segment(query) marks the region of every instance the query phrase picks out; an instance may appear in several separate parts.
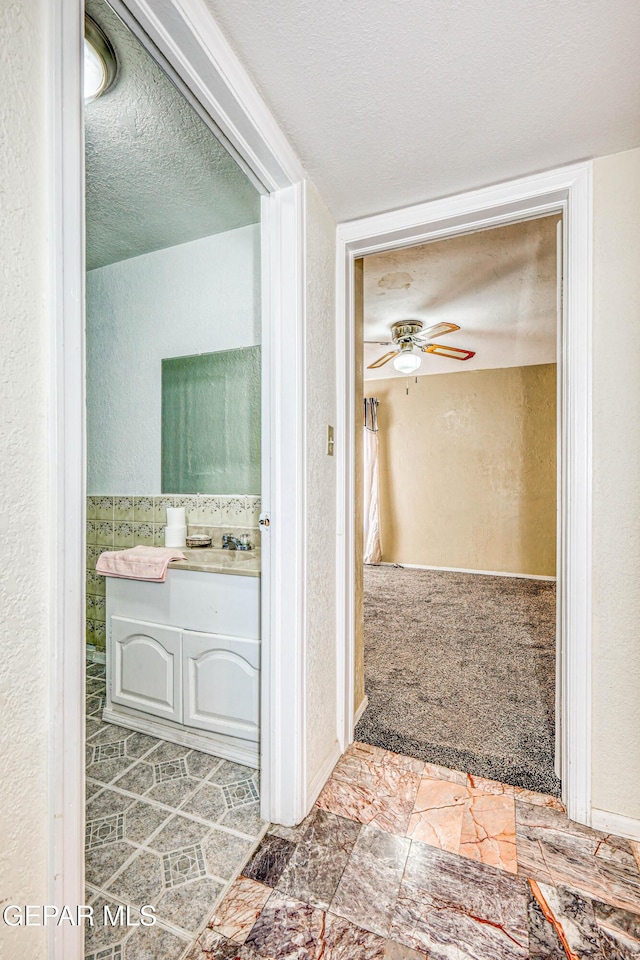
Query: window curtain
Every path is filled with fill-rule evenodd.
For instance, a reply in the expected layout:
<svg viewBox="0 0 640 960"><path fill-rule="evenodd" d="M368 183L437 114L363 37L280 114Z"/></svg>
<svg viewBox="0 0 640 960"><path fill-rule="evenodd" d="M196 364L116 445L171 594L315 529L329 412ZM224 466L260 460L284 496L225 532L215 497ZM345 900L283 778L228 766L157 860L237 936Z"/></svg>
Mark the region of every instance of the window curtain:
<svg viewBox="0 0 640 960"><path fill-rule="evenodd" d="M379 472L377 410L379 402L376 398L365 398L364 403L364 564L378 564L382 558L382 549L380 529Z"/></svg>

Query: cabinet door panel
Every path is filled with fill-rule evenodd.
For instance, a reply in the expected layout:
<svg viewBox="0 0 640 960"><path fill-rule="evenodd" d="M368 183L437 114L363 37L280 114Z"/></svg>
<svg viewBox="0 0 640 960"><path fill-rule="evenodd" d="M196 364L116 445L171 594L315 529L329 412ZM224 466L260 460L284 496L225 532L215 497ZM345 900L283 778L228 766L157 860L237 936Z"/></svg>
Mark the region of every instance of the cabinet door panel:
<svg viewBox="0 0 640 960"><path fill-rule="evenodd" d="M175 628L117 617L111 617L110 653L111 699L115 702L154 715L181 722L182 715L180 667L181 631Z"/></svg>
<svg viewBox="0 0 640 960"><path fill-rule="evenodd" d="M183 637L184 724L255 742L259 740L259 694L260 676L259 663L260 641L184 631Z"/></svg>

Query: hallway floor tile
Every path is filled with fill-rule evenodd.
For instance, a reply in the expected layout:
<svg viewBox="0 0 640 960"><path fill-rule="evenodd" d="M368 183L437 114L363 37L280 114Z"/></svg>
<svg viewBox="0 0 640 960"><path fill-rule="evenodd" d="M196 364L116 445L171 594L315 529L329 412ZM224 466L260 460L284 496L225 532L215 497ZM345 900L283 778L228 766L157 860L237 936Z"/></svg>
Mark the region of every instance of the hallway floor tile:
<svg viewBox="0 0 640 960"><path fill-rule="evenodd" d="M187 960L481 960L630 960L640 958L640 870L638 845L570 822L558 799L453 771L362 744L354 744L339 762L310 816L298 828L272 827L190 951Z"/></svg>

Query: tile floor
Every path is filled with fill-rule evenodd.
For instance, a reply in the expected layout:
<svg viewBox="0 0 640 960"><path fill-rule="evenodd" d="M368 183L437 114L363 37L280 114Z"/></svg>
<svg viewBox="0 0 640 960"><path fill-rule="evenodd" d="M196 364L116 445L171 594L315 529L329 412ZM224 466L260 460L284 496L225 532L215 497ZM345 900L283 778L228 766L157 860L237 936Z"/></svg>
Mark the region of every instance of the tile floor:
<svg viewBox="0 0 640 960"><path fill-rule="evenodd" d="M424 763L363 744L355 744L339 762L309 817L296 828L271 827L232 885L187 956L189 960L489 960L629 960L640 957L640 846L571 823L558 799ZM172 960L171 954L156 954L158 960Z"/></svg>
<svg viewBox="0 0 640 960"><path fill-rule="evenodd" d="M109 904L113 914L119 905L129 906L134 921L142 904L152 904L156 909L157 925L146 927L111 927L96 923L87 929L85 947L87 960L182 960L230 882L251 853L267 826L260 818L257 771L100 721L105 693L105 666L93 663L87 667L87 781L86 868L87 901L101 917L104 904Z"/></svg>

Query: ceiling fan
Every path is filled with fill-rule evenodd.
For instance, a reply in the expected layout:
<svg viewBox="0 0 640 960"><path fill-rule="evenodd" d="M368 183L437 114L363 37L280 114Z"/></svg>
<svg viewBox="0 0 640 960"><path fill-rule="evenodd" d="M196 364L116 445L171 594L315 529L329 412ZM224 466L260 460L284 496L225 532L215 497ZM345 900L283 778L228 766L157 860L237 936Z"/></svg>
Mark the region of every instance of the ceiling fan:
<svg viewBox="0 0 640 960"><path fill-rule="evenodd" d="M365 341L366 343L393 344L398 348L388 352L369 365L368 369L379 368L393 358L394 369L402 373L409 374L417 370L421 363L421 358L413 349L417 348L423 352L463 361L471 359L476 352L468 350L431 342L432 338L454 332L461 328L456 324L445 322L435 324L423 329L423 323L418 320L403 320L391 325L392 340L388 341Z"/></svg>

